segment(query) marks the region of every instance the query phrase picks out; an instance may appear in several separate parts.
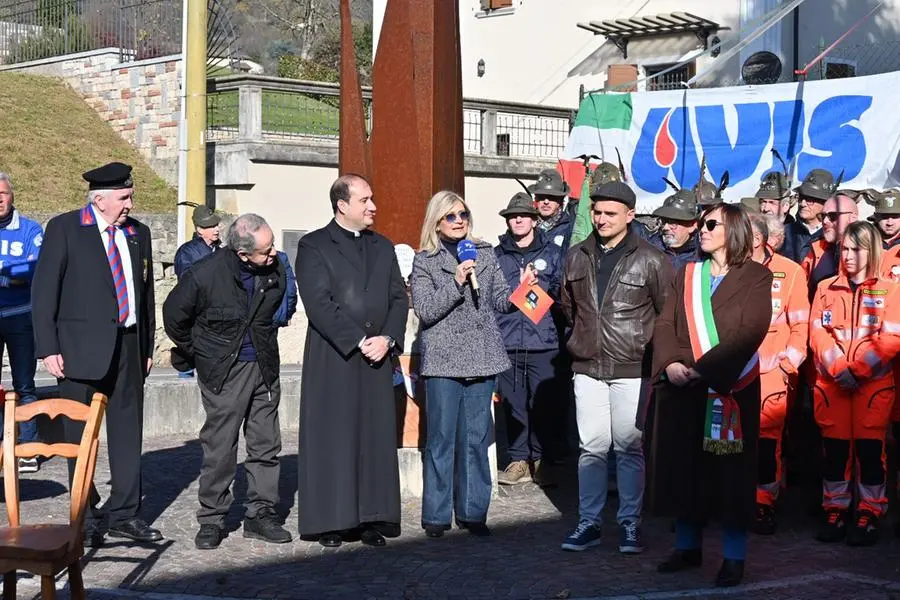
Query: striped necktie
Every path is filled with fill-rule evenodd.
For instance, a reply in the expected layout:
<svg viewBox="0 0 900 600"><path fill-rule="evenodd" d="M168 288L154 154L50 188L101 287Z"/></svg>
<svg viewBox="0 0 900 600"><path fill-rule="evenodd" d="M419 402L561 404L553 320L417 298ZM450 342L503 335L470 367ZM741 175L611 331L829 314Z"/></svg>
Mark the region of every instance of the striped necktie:
<svg viewBox="0 0 900 600"><path fill-rule="evenodd" d="M108 244L107 253L115 287L118 307L118 324L124 324L129 315L129 309L128 294L123 265L121 256L115 241L117 227L111 226L106 229L109 239Z"/></svg>

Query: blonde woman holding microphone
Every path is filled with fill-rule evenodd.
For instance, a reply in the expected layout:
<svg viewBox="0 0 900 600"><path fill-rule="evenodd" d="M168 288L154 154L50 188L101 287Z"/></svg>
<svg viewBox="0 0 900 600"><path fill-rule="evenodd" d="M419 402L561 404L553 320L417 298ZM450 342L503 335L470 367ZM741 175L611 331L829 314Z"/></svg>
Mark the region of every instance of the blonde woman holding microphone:
<svg viewBox="0 0 900 600"><path fill-rule="evenodd" d="M429 200L422 230L420 250L415 257L410 282L413 308L421 323L422 374L426 379L426 403L427 437L424 458L424 486L422 524L428 537L437 538L450 528L454 510L458 526L477 536L490 536L486 521L491 494L491 472L487 453L492 440L491 400L496 375L511 367L494 313L510 311L510 289L496 259L491 245L471 236L473 224L471 210L462 197L450 191L440 191ZM522 271L521 281L536 282L533 270L528 268Z"/></svg>

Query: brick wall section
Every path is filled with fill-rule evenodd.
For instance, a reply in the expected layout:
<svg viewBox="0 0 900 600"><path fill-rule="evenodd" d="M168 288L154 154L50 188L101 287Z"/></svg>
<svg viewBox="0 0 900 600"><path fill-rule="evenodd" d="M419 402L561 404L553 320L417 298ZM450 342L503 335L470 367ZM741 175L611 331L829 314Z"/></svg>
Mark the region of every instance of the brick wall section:
<svg viewBox="0 0 900 600"><path fill-rule="evenodd" d="M104 50L12 65L17 71L60 77L74 89L108 124L141 153L155 171L171 185L177 185L177 163L179 140L181 59L178 55L131 63L121 63L118 50Z"/></svg>

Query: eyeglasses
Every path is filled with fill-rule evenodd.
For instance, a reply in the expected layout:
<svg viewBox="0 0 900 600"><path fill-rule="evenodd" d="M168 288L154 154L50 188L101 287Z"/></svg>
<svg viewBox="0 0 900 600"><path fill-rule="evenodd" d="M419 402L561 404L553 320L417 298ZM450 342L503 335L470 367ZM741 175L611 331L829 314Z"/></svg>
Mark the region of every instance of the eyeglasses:
<svg viewBox="0 0 900 600"><path fill-rule="evenodd" d="M823 213L823 217L833 222L837 222L840 215L851 214L849 211L837 212L839 211L832 211L834 212Z"/></svg>
<svg viewBox="0 0 900 600"><path fill-rule="evenodd" d="M720 226L720 225L724 227L724 222L721 222L714 219L704 220L698 221L698 227L701 229L706 228L710 232L714 231L716 227Z"/></svg>
<svg viewBox="0 0 900 600"><path fill-rule="evenodd" d="M444 218L449 224L455 224L458 220L462 222L468 222L469 218L469 211L461 211L458 213L451 213L447 214Z"/></svg>

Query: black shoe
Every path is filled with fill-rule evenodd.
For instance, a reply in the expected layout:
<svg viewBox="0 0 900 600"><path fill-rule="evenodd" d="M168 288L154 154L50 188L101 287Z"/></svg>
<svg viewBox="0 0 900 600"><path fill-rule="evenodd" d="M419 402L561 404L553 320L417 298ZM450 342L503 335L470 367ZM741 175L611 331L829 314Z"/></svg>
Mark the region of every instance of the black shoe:
<svg viewBox="0 0 900 600"><path fill-rule="evenodd" d="M851 546L872 546L877 542L878 536L878 518L871 511L863 510L858 513L856 522L847 534L847 543Z"/></svg>
<svg viewBox="0 0 900 600"><path fill-rule="evenodd" d="M657 566L658 573L672 573L702 567L702 549L689 549L687 550L675 550L666 561Z"/></svg>
<svg viewBox="0 0 900 600"><path fill-rule="evenodd" d="M162 540L163 537L159 531L150 527L147 523L137 518L132 518L109 527L108 534L111 537L117 537L130 539L139 542L153 542Z"/></svg>
<svg viewBox="0 0 900 600"><path fill-rule="evenodd" d="M280 523L274 510L270 508L266 507L259 510L253 518L245 517L243 524L243 538L255 539L278 544L292 542L292 536Z"/></svg>
<svg viewBox="0 0 900 600"><path fill-rule="evenodd" d="M318 541L323 547L332 548L336 548L341 546L343 542L343 538L339 532L328 532L320 535Z"/></svg>
<svg viewBox="0 0 900 600"><path fill-rule="evenodd" d="M451 527L448 525L424 525L424 529L427 537L432 538L439 538L443 536L445 531Z"/></svg>
<svg viewBox="0 0 900 600"><path fill-rule="evenodd" d="M466 529L472 535L478 537L487 537L491 536L491 532L484 522L474 522L458 521L459 528Z"/></svg>
<svg viewBox="0 0 900 600"><path fill-rule="evenodd" d="M386 541L383 535L373 528L365 528L360 535L360 540L362 544L374 547L382 547L386 546Z"/></svg>
<svg viewBox="0 0 900 600"><path fill-rule="evenodd" d="M825 513L823 522L820 525L816 537L818 541L826 543L834 543L842 541L846 535L845 512L832 509Z"/></svg>
<svg viewBox="0 0 900 600"><path fill-rule="evenodd" d="M386 538L391 538L391 539L400 537L401 533L401 526L399 523L381 522L374 522L367 525L376 531Z"/></svg>
<svg viewBox="0 0 900 600"><path fill-rule="evenodd" d="M732 587L740 584L743 576L745 560L740 560L724 559L717 575L715 583L717 587Z"/></svg>
<svg viewBox="0 0 900 600"><path fill-rule="evenodd" d="M215 549L220 545L224 537L224 532L222 528L214 524L207 523L201 525L199 530L195 538L195 545L197 549Z"/></svg>
<svg viewBox="0 0 900 600"><path fill-rule="evenodd" d="M774 535L776 528L775 515L775 511L772 506L761 504L756 504L756 517L752 527L753 532L759 535Z"/></svg>
<svg viewBox="0 0 900 600"><path fill-rule="evenodd" d="M104 541L104 534L100 526L95 523L85 524L84 539L84 548L97 548L102 546Z"/></svg>

